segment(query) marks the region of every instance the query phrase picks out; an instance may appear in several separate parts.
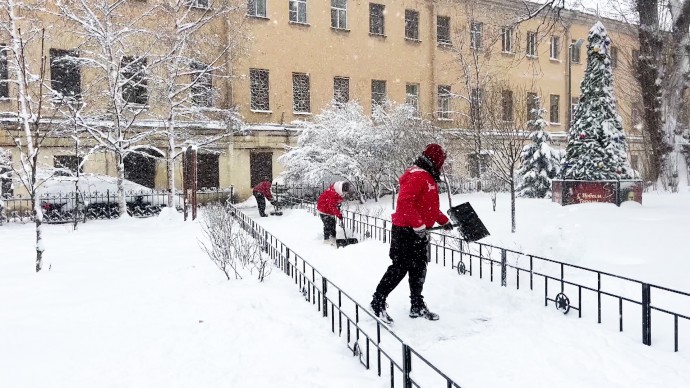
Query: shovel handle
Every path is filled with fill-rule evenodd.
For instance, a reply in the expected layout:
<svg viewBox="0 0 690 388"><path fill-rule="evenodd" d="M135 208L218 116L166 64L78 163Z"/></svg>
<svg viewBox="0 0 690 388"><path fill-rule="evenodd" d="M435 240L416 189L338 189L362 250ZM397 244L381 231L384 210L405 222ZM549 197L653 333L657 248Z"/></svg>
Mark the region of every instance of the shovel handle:
<svg viewBox="0 0 690 388"><path fill-rule="evenodd" d="M440 230L445 228L445 226L435 226L437 227L433 227L426 230L429 230L431 231L436 230ZM451 225L453 229L454 228L459 227L459 225Z"/></svg>

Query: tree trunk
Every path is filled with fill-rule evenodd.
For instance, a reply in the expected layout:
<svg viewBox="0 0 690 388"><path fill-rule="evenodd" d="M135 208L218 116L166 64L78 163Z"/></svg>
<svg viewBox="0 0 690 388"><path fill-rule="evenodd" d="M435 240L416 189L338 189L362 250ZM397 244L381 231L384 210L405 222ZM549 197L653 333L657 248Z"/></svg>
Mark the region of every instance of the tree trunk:
<svg viewBox="0 0 690 388"><path fill-rule="evenodd" d="M120 153L116 153L116 157L117 175L118 173L117 182L117 193L119 213L120 217L124 217L128 216L127 211L125 191L124 184L125 179L124 160L124 156Z"/></svg>
<svg viewBox="0 0 690 388"><path fill-rule="evenodd" d="M166 159L167 175L168 186L169 190L168 197L168 202L167 206L172 209L174 205L175 190L174 171L175 145L175 140L173 136L171 130L168 134L168 154Z"/></svg>
<svg viewBox="0 0 690 388"><path fill-rule="evenodd" d="M511 233L515 233L516 231L516 203L515 186L515 182L513 178L512 179L513 173L512 169L511 172L511 177L509 185L510 185L511 205Z"/></svg>

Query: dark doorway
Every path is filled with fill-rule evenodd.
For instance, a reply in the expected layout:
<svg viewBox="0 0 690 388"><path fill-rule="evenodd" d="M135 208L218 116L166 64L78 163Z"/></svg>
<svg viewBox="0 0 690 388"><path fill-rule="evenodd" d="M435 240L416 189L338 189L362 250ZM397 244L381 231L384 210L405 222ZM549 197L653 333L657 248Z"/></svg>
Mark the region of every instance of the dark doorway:
<svg viewBox="0 0 690 388"><path fill-rule="evenodd" d="M156 161L155 156L161 156L157 152L150 150L141 150L140 153L129 153L124 159L125 179L129 180L152 189L155 187ZM141 153L148 154L143 156Z"/></svg>
<svg viewBox="0 0 690 388"><path fill-rule="evenodd" d="M265 179L271 181L273 180L272 173L272 152L252 152L250 155L250 184L252 188Z"/></svg>
<svg viewBox="0 0 690 388"><path fill-rule="evenodd" d="M198 169L197 176L197 188L200 190L204 189L219 188L219 155L208 153L199 153L197 156L197 165Z"/></svg>

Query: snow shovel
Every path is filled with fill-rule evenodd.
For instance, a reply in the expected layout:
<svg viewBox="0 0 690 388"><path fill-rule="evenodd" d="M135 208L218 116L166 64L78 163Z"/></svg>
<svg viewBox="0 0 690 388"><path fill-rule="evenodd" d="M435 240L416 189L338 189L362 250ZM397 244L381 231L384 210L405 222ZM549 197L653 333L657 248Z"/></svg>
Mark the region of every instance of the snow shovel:
<svg viewBox="0 0 690 388"><path fill-rule="evenodd" d="M490 235L489 232L468 201L458 206L452 207L448 210L448 214L452 222L458 229L464 238L469 242L477 241Z"/></svg>
<svg viewBox="0 0 690 388"><path fill-rule="evenodd" d="M352 244L356 244L358 243L358 239L354 238L347 238L346 230L345 229L344 224L341 220L340 225L343 230L343 231L345 238L343 239L336 239L336 247L338 248L347 246Z"/></svg>
<svg viewBox="0 0 690 388"><path fill-rule="evenodd" d="M274 206L274 211L270 212L271 215L278 216L282 216L283 214L282 210L281 209L281 203L277 201L274 201L270 203Z"/></svg>

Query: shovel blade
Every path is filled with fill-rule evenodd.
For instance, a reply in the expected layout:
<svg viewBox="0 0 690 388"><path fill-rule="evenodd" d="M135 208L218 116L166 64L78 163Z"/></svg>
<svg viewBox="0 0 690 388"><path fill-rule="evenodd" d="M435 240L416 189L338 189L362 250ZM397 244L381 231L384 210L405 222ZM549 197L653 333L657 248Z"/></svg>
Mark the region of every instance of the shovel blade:
<svg viewBox="0 0 690 388"><path fill-rule="evenodd" d="M346 245L356 244L358 243L358 239L354 238L347 238L343 239L336 239L336 247L338 248L348 246Z"/></svg>
<svg viewBox="0 0 690 388"><path fill-rule="evenodd" d="M468 201L460 205L451 208L447 211L452 222L457 225L461 233L466 240L472 242L479 240L490 235L490 234Z"/></svg>

